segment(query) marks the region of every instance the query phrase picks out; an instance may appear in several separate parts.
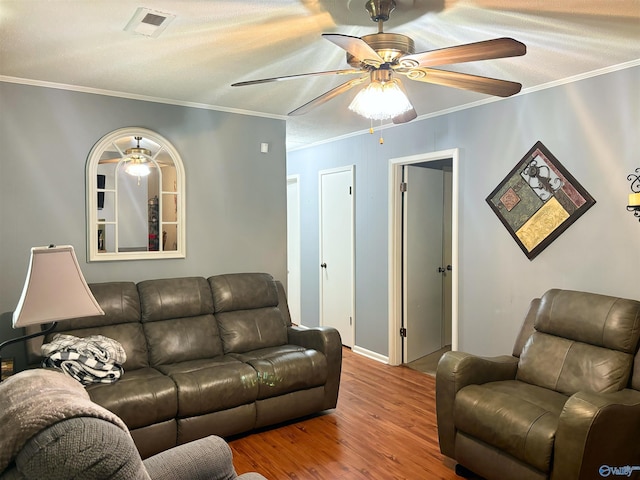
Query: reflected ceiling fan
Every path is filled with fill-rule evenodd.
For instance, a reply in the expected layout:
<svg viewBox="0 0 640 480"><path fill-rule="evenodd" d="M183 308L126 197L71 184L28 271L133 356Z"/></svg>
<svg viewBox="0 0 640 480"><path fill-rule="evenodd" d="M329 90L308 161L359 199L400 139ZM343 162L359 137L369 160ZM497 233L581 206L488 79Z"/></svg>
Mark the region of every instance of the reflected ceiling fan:
<svg viewBox="0 0 640 480"><path fill-rule="evenodd" d="M322 36L346 51L347 63L354 68L283 76L235 83L231 86L245 86L322 75L360 75L345 82L292 111L287 115L301 115L370 79L370 83L356 95L349 108L359 114L373 120L392 119L393 123L405 123L416 118L417 114L407 97L406 92L398 76L403 75L411 80L440 85L503 97L514 95L521 90L521 83L431 68L435 66L525 55L526 45L511 38L501 38L423 52L415 53L414 40L401 34L383 32L383 24L397 5L395 0L367 0L365 6L372 20L378 23L378 33L357 37L339 34L323 34Z"/></svg>

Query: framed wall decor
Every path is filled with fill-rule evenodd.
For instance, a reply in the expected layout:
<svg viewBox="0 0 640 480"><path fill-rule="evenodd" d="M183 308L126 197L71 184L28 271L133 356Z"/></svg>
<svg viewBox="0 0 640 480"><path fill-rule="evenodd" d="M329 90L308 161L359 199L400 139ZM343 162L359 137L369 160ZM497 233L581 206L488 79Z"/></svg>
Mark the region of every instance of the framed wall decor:
<svg viewBox="0 0 640 480"><path fill-rule="evenodd" d="M593 198L539 140L489 195L486 201L525 254L531 261L548 246L596 202Z"/></svg>

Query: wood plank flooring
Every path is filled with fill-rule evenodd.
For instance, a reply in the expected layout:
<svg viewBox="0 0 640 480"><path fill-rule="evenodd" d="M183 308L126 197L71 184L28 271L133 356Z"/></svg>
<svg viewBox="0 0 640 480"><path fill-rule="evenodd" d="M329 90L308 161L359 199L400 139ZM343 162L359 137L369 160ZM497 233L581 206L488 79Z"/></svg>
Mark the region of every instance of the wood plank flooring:
<svg viewBox="0 0 640 480"><path fill-rule="evenodd" d="M451 350L451 346L448 345L432 353L406 364L406 366L410 368L430 375L435 376L438 363L442 355L446 352Z"/></svg>
<svg viewBox="0 0 640 480"><path fill-rule="evenodd" d="M435 410L435 380L432 376L404 367L391 367L354 353L345 348L343 352L343 367L337 408L328 413L229 440L234 456L234 463L239 474L255 470L271 480L287 479L348 480L425 480L430 479L461 480L444 462L438 446Z"/></svg>

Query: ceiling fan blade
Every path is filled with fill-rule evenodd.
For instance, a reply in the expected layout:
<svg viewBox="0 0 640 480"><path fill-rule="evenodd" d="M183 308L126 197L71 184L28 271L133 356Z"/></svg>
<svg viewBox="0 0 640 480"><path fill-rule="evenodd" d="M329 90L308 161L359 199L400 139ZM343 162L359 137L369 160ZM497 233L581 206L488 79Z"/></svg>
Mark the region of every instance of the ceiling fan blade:
<svg viewBox="0 0 640 480"><path fill-rule="evenodd" d="M395 117L393 117L392 122L395 124L400 124L409 122L417 117L417 113L412 105L411 109ZM408 99L409 97L405 88L403 84L399 78L395 78L396 83Z"/></svg>
<svg viewBox="0 0 640 480"><path fill-rule="evenodd" d="M400 58L399 62L402 67L410 68L459 63L524 55L526 52L526 45L511 38L499 38L497 39L450 47L414 54L406 55Z"/></svg>
<svg viewBox="0 0 640 480"><path fill-rule="evenodd" d="M365 41L358 37L336 34L322 34L322 37L342 48L354 57L367 65L371 65L377 67L384 63L384 59L370 46Z"/></svg>
<svg viewBox="0 0 640 480"><path fill-rule="evenodd" d="M520 92L522 85L515 82L467 74L436 69L422 68L410 70L407 74L408 78L419 81L429 83L456 88L492 95L503 97L508 97Z"/></svg>
<svg viewBox="0 0 640 480"><path fill-rule="evenodd" d="M350 80L319 96L307 103L288 113L288 115L301 115L324 103L345 92L369 78L369 75L363 75L362 77Z"/></svg>
<svg viewBox="0 0 640 480"><path fill-rule="evenodd" d="M342 70L337 70L316 72L299 74L284 76L269 78L248 81L238 82L231 85L232 86L243 86L259 84L294 79L308 77L312 76L333 75L338 75L361 74L363 70L357 69L346 69Z"/></svg>

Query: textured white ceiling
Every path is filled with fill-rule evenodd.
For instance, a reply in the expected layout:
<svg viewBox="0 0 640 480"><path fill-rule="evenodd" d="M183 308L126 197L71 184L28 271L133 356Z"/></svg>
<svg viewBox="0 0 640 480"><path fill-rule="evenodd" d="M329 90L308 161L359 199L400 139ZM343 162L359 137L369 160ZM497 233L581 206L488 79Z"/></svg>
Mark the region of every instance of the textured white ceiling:
<svg viewBox="0 0 640 480"><path fill-rule="evenodd" d="M321 76L243 87L229 87L234 82L347 67L344 51L320 37L331 32L360 36L377 32L377 25L370 20L361 0L0 0L0 80L45 82L95 91L118 92L127 96L253 112L287 119L287 142L290 149L369 128L369 122L346 109L357 89L335 98L302 117L284 117L290 111L345 81L345 77ZM506 36L527 44L526 56L447 66L441 68L520 82L525 92L565 79L640 63L640 0L397 0L398 5L383 30L412 36L418 52ZM419 117L489 99L486 95L406 80L405 85ZM148 38L123 31L139 6L176 15L174 19L158 38Z"/></svg>

